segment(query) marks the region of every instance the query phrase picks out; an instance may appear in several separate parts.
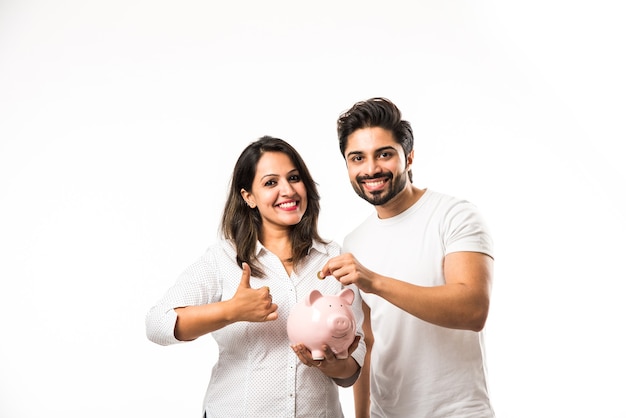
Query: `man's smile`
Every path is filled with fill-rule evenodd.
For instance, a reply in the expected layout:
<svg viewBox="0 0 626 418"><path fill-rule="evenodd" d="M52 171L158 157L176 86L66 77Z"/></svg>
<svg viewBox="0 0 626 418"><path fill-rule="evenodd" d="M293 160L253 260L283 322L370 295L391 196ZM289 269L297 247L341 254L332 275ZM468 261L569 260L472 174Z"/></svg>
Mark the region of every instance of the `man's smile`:
<svg viewBox="0 0 626 418"><path fill-rule="evenodd" d="M368 190L370 191L374 191L382 189L385 185L388 180L387 178L378 178L376 179L366 180L362 181L363 186Z"/></svg>

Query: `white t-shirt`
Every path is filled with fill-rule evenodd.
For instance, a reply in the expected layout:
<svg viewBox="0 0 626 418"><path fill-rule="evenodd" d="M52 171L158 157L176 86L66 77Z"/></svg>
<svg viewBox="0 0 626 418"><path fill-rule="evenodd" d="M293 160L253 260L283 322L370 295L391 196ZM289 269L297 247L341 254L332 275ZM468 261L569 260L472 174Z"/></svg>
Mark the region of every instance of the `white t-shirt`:
<svg viewBox="0 0 626 418"><path fill-rule="evenodd" d="M494 417L488 394L483 333L445 328L422 321L375 295L361 292L361 296L371 309L372 327L375 341L371 359L371 417L400 417L449 418ZM374 213L345 238L343 251L352 253L367 268L380 274L422 286L444 285L443 260L447 253L463 251L481 252L493 257L493 243L484 221L471 203L426 189L425 194L410 208L393 218L381 219Z"/></svg>
<svg viewBox="0 0 626 418"><path fill-rule="evenodd" d="M269 285L273 300L278 306L278 320L260 323L238 322L211 333L219 348L219 356L212 370L203 408L207 418L224 417L280 418L307 417L343 417L337 384L318 369L302 364L290 346L286 329L287 319L291 308L314 288L325 294L338 294L343 285L335 280L318 280L316 274L329 258L340 254L340 246L334 242L327 245L314 242L309 254L301 265L289 276L278 258L258 243L257 255L266 272L266 278L251 277L250 284L253 289ZM146 333L151 341L163 345L179 343L173 332L177 316L174 308L215 302L232 298L240 284L242 271L235 261L235 250L228 241L221 241L208 249L202 257L186 269L161 300L146 315ZM356 295L352 307L358 327L357 334L362 336L363 314L358 289L352 287ZM366 347L361 343L352 355L359 364L363 363Z"/></svg>

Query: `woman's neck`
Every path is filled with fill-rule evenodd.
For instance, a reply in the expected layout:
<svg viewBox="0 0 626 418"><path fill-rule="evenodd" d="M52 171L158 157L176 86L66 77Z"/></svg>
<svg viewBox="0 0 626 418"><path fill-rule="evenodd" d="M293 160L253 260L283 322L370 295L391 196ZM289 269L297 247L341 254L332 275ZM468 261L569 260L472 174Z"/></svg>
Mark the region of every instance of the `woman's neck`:
<svg viewBox="0 0 626 418"><path fill-rule="evenodd" d="M264 230L260 239L260 241L266 249L278 257L285 268L289 275L291 274L293 265L292 260L292 250L291 239L287 230Z"/></svg>

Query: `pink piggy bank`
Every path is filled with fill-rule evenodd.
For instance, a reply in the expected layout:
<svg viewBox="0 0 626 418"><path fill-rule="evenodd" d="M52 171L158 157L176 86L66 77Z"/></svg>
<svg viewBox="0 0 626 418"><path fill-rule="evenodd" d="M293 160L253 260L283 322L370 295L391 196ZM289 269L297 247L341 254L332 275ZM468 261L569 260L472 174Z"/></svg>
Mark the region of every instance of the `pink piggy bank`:
<svg viewBox="0 0 626 418"><path fill-rule="evenodd" d="M312 290L306 298L294 306L289 315L287 322L287 332L291 344L303 343L311 352L314 360L324 360L323 344L327 344L339 359L344 359L348 357L348 348L354 340L356 333L356 322L351 306L355 296L353 289L345 289L336 295L323 295L319 290Z"/></svg>

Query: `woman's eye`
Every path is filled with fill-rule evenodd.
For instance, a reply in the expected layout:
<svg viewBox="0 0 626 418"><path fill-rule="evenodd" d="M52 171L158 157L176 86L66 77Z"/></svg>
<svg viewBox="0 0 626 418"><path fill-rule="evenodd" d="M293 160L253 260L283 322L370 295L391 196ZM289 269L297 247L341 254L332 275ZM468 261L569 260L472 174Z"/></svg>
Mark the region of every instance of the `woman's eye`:
<svg viewBox="0 0 626 418"><path fill-rule="evenodd" d="M274 180L267 180L269 181L265 182L265 186L269 187L275 185L277 182Z"/></svg>
<svg viewBox="0 0 626 418"><path fill-rule="evenodd" d="M299 175L293 175L289 177L289 181L292 182L297 182L301 181L301 179Z"/></svg>

